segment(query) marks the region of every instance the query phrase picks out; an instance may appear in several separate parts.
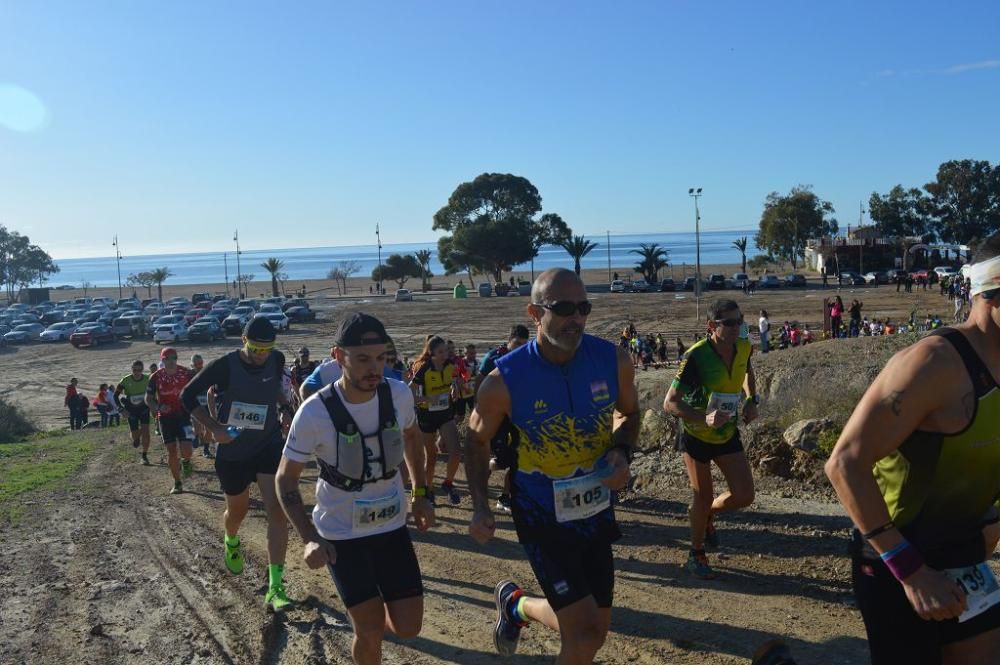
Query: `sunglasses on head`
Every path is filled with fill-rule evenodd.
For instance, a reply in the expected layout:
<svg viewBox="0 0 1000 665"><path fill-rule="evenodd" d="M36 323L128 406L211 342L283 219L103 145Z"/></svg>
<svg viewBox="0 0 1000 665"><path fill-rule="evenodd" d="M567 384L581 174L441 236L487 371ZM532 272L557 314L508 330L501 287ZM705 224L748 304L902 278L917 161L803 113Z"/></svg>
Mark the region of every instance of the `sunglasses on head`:
<svg viewBox="0 0 1000 665"><path fill-rule="evenodd" d="M742 325L744 322L744 318L741 314L741 316L735 318L719 319L715 319L714 322L720 326L729 327L734 327Z"/></svg>
<svg viewBox="0 0 1000 665"><path fill-rule="evenodd" d="M583 316L587 316L591 313L593 306L591 302L586 300L581 302L561 301L549 304L535 303L538 306L542 307L557 316L564 317L568 317L577 312Z"/></svg>

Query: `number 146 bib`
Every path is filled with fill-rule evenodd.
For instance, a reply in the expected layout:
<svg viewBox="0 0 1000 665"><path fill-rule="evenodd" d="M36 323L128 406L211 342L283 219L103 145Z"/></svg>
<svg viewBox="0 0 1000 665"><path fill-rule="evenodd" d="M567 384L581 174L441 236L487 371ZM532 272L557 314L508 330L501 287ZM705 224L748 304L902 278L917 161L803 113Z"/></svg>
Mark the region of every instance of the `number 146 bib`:
<svg viewBox="0 0 1000 665"><path fill-rule="evenodd" d="M601 477L596 473L592 473L575 478L553 481L555 515L559 523L589 518L610 507L610 490L601 483Z"/></svg>

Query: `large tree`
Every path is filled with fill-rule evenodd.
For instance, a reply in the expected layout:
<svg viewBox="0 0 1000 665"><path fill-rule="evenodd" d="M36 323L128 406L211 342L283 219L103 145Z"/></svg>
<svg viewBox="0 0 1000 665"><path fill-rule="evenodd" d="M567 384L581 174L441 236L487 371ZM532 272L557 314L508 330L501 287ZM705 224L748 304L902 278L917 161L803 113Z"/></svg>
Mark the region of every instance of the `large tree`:
<svg viewBox="0 0 1000 665"><path fill-rule="evenodd" d="M569 239L561 243L562 248L574 259L574 270L578 276L581 271L581 259L598 246L598 243L587 240L582 236L573 236Z"/></svg>
<svg viewBox="0 0 1000 665"><path fill-rule="evenodd" d="M535 187L525 178L511 174L483 173L470 182L461 183L449 198L448 203L436 212L433 219L433 229L444 231L450 234L439 239L439 250L443 243L449 253L461 258L455 260L439 251L440 258L446 267L460 265L492 274L495 281L502 281L502 273L514 265L531 261L554 229L563 235L560 225L552 218L545 220L536 218L542 207L541 197Z"/></svg>
<svg viewBox="0 0 1000 665"><path fill-rule="evenodd" d="M560 246L572 237L572 232L561 216L555 213L545 213L537 221L533 221L531 225L531 232L533 253L531 259L531 281L534 282L534 260L543 246L548 245Z"/></svg>
<svg viewBox="0 0 1000 665"><path fill-rule="evenodd" d="M466 271L470 280L470 288L476 289L475 276L483 273L483 269L476 256L455 248L451 235L438 238L438 256L446 275L450 275Z"/></svg>
<svg viewBox="0 0 1000 665"><path fill-rule="evenodd" d="M38 246L31 244L29 237L15 231L11 232L0 224L0 281L4 284L8 300L13 301L17 287L26 287L37 280L40 286L50 274L59 272L59 268L48 254Z"/></svg>
<svg viewBox="0 0 1000 665"><path fill-rule="evenodd" d="M659 282L658 277L659 271L669 266L668 259L668 250L656 243L647 244L640 243L639 248L630 250L628 252L638 255L642 258L635 268L651 285Z"/></svg>
<svg viewBox="0 0 1000 665"><path fill-rule="evenodd" d="M422 275L423 270L418 260L411 254L404 255L398 254L391 254L383 264L373 269L371 277L374 282L385 280L395 281L402 289L410 277L418 278Z"/></svg>
<svg viewBox="0 0 1000 665"><path fill-rule="evenodd" d="M891 238L914 237L922 237L929 232L928 217L926 213L927 200L922 192L917 188L906 189L901 185L895 185L885 196L873 191L869 200L869 215L882 235Z"/></svg>
<svg viewBox="0 0 1000 665"><path fill-rule="evenodd" d="M126 280L126 284L134 288L137 287L142 287L147 289L147 298L151 298L151 289L156 283L151 272L143 271L142 272L129 274Z"/></svg>
<svg viewBox="0 0 1000 665"><path fill-rule="evenodd" d="M260 264L261 267L270 274L272 286L272 296L276 298L280 294L278 282L279 276L284 267L284 262L277 258L271 257Z"/></svg>
<svg viewBox="0 0 1000 665"><path fill-rule="evenodd" d="M808 238L816 238L835 234L838 228L837 222L832 216L834 209L831 203L820 199L809 186L800 185L792 189L788 195L781 195L776 192L770 193L766 198L758 232L755 237L756 246L777 258L790 261L794 271L798 259L803 258Z"/></svg>
<svg viewBox="0 0 1000 665"><path fill-rule="evenodd" d="M940 164L936 180L925 185L924 189L928 193L927 208L931 221L931 227L941 241L966 244L983 239L1000 230L1000 165L994 167L987 161L965 160L953 160Z"/></svg>

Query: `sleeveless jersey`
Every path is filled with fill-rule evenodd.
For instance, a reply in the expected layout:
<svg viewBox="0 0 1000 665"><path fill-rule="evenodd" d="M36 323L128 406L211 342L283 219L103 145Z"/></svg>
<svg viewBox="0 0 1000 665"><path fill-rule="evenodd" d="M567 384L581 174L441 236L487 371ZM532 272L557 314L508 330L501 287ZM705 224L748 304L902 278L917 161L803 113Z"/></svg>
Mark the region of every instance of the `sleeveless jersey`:
<svg viewBox="0 0 1000 665"><path fill-rule="evenodd" d="M971 421L962 431L951 434L914 431L896 451L875 464L874 473L893 522L933 568L961 568L984 560L983 521L1000 495L1000 389L990 372L961 331L943 327L929 334L942 336L952 344L961 357L973 384L976 401Z"/></svg>
<svg viewBox="0 0 1000 665"><path fill-rule="evenodd" d="M738 338L731 371L710 343L708 338L703 338L691 346L686 352L672 386L683 393L683 400L694 409L709 411L719 409L729 411L732 418L721 427L714 428L702 423L693 423L682 419L682 425L686 433L701 441L711 444L722 444L728 442L737 432L737 410L740 402L747 366L752 350L752 344L747 340Z"/></svg>
<svg viewBox="0 0 1000 665"><path fill-rule="evenodd" d="M497 359L496 365L511 397L511 424L518 436L516 471L512 479L512 514L520 542L602 540L613 541L619 537L609 490L592 482L584 497L575 497L589 500L595 493L606 508L590 516L580 512L581 506L557 505L556 494L575 479L600 473L608 467L603 457L612 445L613 414L619 391L617 349L610 342L585 334L572 361L564 366L555 365L542 356L535 340ZM587 515L575 520L565 516Z"/></svg>

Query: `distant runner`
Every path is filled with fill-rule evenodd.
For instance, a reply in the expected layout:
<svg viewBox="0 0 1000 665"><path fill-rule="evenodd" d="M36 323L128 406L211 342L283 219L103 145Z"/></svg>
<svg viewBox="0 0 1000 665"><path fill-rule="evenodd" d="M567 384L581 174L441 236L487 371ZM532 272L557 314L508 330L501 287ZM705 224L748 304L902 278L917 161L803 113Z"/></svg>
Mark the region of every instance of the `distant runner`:
<svg viewBox="0 0 1000 665"><path fill-rule="evenodd" d="M422 352L415 362L413 377L410 384L415 396L418 424L423 436L426 458L426 472L430 501L434 503L433 481L437 455L436 440L440 440L443 453L447 453L446 477L440 488L452 505L459 505L461 498L453 482L462 459L455 419L455 402L461 390L461 380L455 365L449 360L446 341L439 336L432 336L426 342Z"/></svg>
<svg viewBox="0 0 1000 665"><path fill-rule="evenodd" d="M997 502L1000 492L1000 234L992 236L976 252L977 262L971 266L972 302L968 321L954 327L938 329L894 355L860 401L826 465L827 474L856 527L852 539L852 570L855 596L866 627L873 665L975 664L996 663L1000 649L1000 586L988 565L999 537Z"/></svg>
<svg viewBox="0 0 1000 665"><path fill-rule="evenodd" d="M210 444L213 438L211 432L198 421L192 418L192 424L194 431L194 448L201 447L203 457L211 459L212 455L210 448ZM199 354L193 354L191 360L191 369L194 374L199 373L204 367L204 362L203 357ZM208 390L197 395L197 400L199 405L207 407L208 403Z"/></svg>
<svg viewBox="0 0 1000 665"><path fill-rule="evenodd" d="M161 349L161 357L164 367L155 371L149 378L146 392L145 401L151 412L156 414L162 439L167 450L169 467L175 484L169 494L178 494L183 492L182 473L184 478L188 478L193 474L191 440L193 433L190 429L190 417L181 402L180 393L192 376L190 370L177 364L178 356L177 350L169 346Z"/></svg>
<svg viewBox="0 0 1000 665"><path fill-rule="evenodd" d="M209 363L184 389L182 397L193 418L211 432L218 444L215 467L225 498L224 564L233 575L241 574L244 567L239 530L249 510L250 485L256 482L264 505L267 519L268 585L265 601L272 610L282 610L293 604L284 591L283 576L288 538L287 521L277 498L274 479L281 457L283 442L280 421L290 421L293 414L282 389L285 356L274 348L276 331L268 319L260 317L249 320L243 331L243 347ZM199 403L198 396L211 388L220 394L216 399L218 419L213 418L208 407Z"/></svg>
<svg viewBox="0 0 1000 665"><path fill-rule="evenodd" d="M583 332L592 307L581 279L572 271L551 268L540 275L533 287L528 313L537 326L537 339L497 360L497 367L481 384L469 425L466 466L474 509L469 532L479 544L492 538L496 525L488 503L489 443L506 417L520 433L512 495L514 525L545 598L529 597L520 586L506 579L495 587L497 614L493 640L500 655L514 655L522 628L535 620L560 633L559 663L591 663L604 643L610 625L614 583L614 562L611 544L621 536L615 519L613 493L627 486L629 466L640 423L632 363L624 350Z"/></svg>
<svg viewBox="0 0 1000 665"><path fill-rule="evenodd" d="M417 529L426 530L434 525L434 512L426 497L422 444L417 430L412 393L401 381L383 378L387 336L381 323L373 317L358 313L343 320L336 334L335 356L344 373L333 385L327 386L306 401L295 416L276 479L281 504L304 542L304 560L311 569L327 565L353 624L354 634L352 653L355 664L381 663L382 643L386 629L403 639L411 639L420 633L423 614L423 588L418 561L406 526L407 500L399 470L404 461L414 485L410 506ZM312 521L305 513L298 483L305 465L315 459L319 466Z"/></svg>
<svg viewBox="0 0 1000 665"><path fill-rule="evenodd" d="M719 540L713 517L720 512L737 510L752 504L754 497L753 477L740 438L737 421L741 405L744 423L750 424L757 416L758 397L751 360L752 346L749 340L739 337L744 318L736 301L724 299L713 303L709 315L707 336L695 343L688 349L664 400L664 411L682 419L681 446L693 493L689 514L691 533L691 548L686 566L689 572L702 579L714 579L716 574L707 561L705 543L718 548ZM711 470L713 460L723 473L729 490L715 498Z"/></svg>
<svg viewBox="0 0 1000 665"><path fill-rule="evenodd" d="M132 372L121 379L114 392L114 398L125 412L131 435L133 448L137 448L142 445L141 459L143 465L150 465L148 454L150 443L150 413L149 408L145 402L145 396L149 381L149 376L144 373L144 365L142 361L138 360L132 364Z"/></svg>

